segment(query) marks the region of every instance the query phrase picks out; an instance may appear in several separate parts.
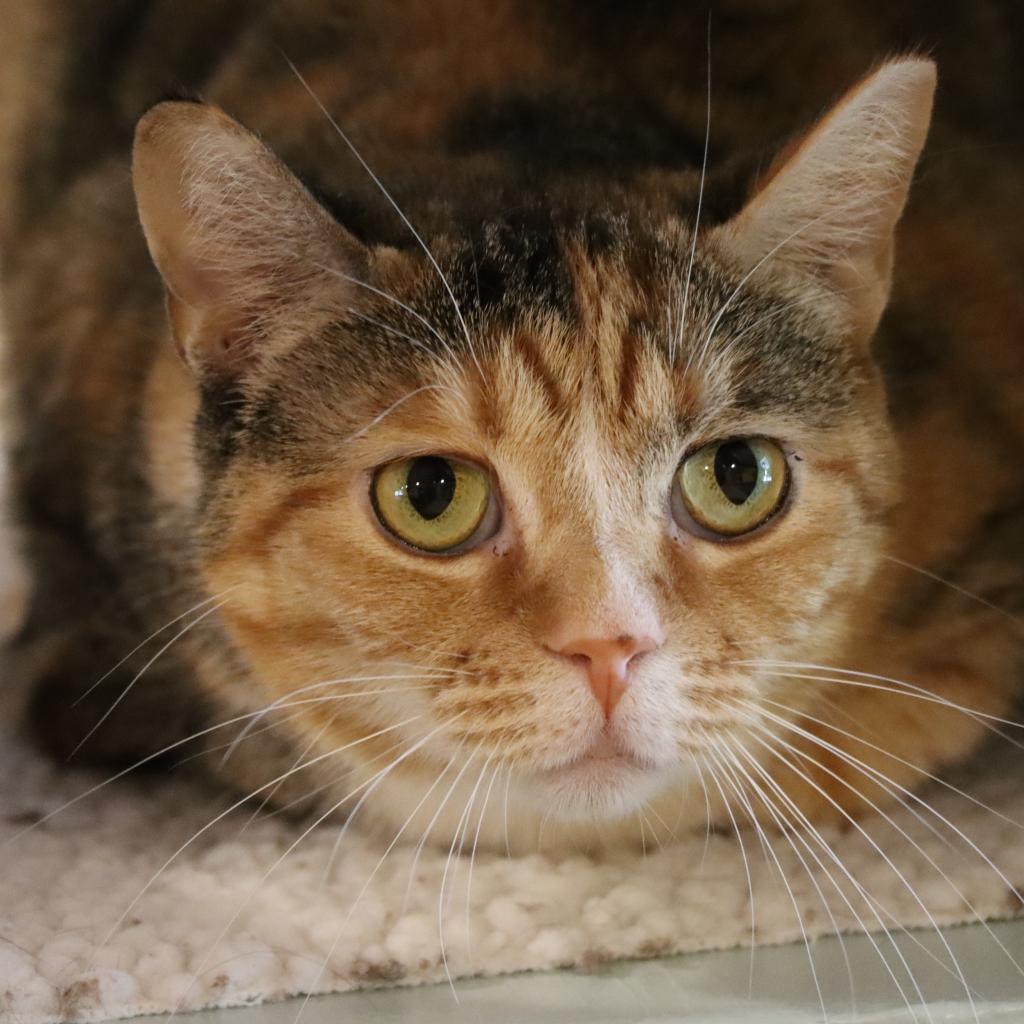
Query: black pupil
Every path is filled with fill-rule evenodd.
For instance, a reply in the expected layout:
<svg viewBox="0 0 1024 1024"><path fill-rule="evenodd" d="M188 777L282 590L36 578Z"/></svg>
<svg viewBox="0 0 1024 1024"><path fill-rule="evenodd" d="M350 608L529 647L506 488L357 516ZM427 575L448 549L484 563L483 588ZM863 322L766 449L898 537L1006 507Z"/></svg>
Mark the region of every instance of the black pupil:
<svg viewBox="0 0 1024 1024"><path fill-rule="evenodd" d="M416 458L410 467L406 483L406 493L416 512L426 520L433 520L442 514L449 506L454 496L456 488L456 474L450 463L445 459L434 456Z"/></svg>
<svg viewBox="0 0 1024 1024"><path fill-rule="evenodd" d="M716 453L714 468L716 480L725 496L735 505L742 505L747 501L757 486L759 475L759 468L757 458L750 445L742 441L733 441L720 445Z"/></svg>

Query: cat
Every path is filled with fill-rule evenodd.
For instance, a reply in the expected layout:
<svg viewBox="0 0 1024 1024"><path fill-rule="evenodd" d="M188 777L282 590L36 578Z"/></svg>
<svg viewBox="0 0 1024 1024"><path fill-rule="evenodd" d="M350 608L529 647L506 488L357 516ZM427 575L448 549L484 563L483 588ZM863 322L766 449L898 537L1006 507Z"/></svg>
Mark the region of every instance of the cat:
<svg viewBox="0 0 1024 1024"><path fill-rule="evenodd" d="M970 755L1018 698L1024 523L1021 310L1015 159L1018 15L995 4L952 4L943 21L880 4L836 4L826 20L813 4L615 5L530 0L172 4L5 4L0 201L14 511L35 583L25 622L8 650L8 672L32 684L28 723L55 756L159 764L192 756L242 797L358 824L396 839L452 844L473 825L481 847L605 849L760 815L765 822L854 820ZM930 45L945 83L914 202L900 222L931 120L937 66L920 48Z"/></svg>

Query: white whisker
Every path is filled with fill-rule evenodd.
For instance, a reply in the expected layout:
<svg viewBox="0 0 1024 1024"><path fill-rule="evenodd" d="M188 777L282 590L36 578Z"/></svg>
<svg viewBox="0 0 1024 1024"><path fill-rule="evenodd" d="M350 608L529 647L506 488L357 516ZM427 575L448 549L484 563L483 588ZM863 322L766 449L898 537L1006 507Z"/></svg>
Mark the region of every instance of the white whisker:
<svg viewBox="0 0 1024 1024"><path fill-rule="evenodd" d="M258 716L266 715L267 707L238 715L224 721L205 727L171 743L138 760L65 802L53 810L37 819L18 832L0 842L0 850L43 825L57 815L125 777L157 759L185 745L212 733Z"/></svg>
<svg viewBox="0 0 1024 1024"><path fill-rule="evenodd" d="M870 780L874 781L893 797L893 789L916 800L967 843L1019 901L1024 903L1024 899L1002 870L971 840L955 825L924 801L879 771L861 761L848 752L769 712L767 717L841 759ZM982 925L1020 974L1024 977L1024 970L978 912L972 903L933 858L886 812L857 788L809 754L780 739L778 740L790 750L839 781L861 799L911 845L937 873ZM903 804L912 815L935 834L935 830L913 809Z"/></svg>
<svg viewBox="0 0 1024 1024"><path fill-rule="evenodd" d="M105 947L130 913L161 875L185 850L210 829L259 793L297 772L379 736L403 727L422 716L415 716L409 719L381 729L342 746L321 754L297 768L293 768L271 780L232 804L200 828L169 857L132 900L115 922L98 949Z"/></svg>
<svg viewBox="0 0 1024 1024"><path fill-rule="evenodd" d="M733 752L742 756L750 766L785 804L801 826L844 875L864 902L894 950L914 989L919 1001L925 1008L931 1020L924 996L907 961L891 933L879 914L879 909L923 950L930 952L856 879L806 816L788 796L782 788L742 746L737 744ZM789 841L798 840L828 879L862 930L915 1020L916 1016L910 1001L892 967L864 920L838 882L803 836L794 830L791 838L785 827L786 819L779 820L782 811L758 783L744 770L751 783ZM826 909L841 944L851 989L851 1002L855 1002L852 969L842 938L832 914L826 905ZM932 955L942 968L948 970L947 966ZM850 1011L856 1015L855 1005Z"/></svg>
<svg viewBox="0 0 1024 1024"><path fill-rule="evenodd" d="M456 825L443 870L438 899L438 933L442 964L450 988L456 1003L460 1002L454 983L449 964L444 935L445 893L448 876L458 843L458 852L457 857L461 857L464 842L470 818L471 810L488 766L494 755L493 750L484 762L477 779L467 799L465 807ZM478 744L466 761L471 761L481 749L482 744ZM469 911L467 906L467 919Z"/></svg>
<svg viewBox="0 0 1024 1024"><path fill-rule="evenodd" d="M214 596L208 597L194 605L153 632L133 648L110 669L101 676L92 684L73 702L72 707L76 707L99 686L152 640L183 619L207 605L224 597L236 588L232 587Z"/></svg>
<svg viewBox="0 0 1024 1024"><path fill-rule="evenodd" d="M466 933L467 958L472 955L471 927L471 910L473 871L481 832L487 809L492 789L500 771L500 764L492 772L484 797L477 825L471 850L467 875L466 898L466 919L465 923Z"/></svg>
<svg viewBox="0 0 1024 1024"><path fill-rule="evenodd" d="M674 337L670 335L670 363L674 363L676 349L682 342L685 330L691 281L699 232L709 152L711 111L711 13L709 8L707 32L706 83L706 117L704 146L693 234L684 288L682 307L677 331ZM684 372L688 372L691 366L689 358Z"/></svg>
<svg viewBox="0 0 1024 1024"><path fill-rule="evenodd" d="M428 391L447 390L446 386L438 384L430 384L415 388L387 406L382 412L375 416L361 428L345 437L343 443L347 444L364 436L374 427L380 423L405 403L417 395Z"/></svg>
<svg viewBox="0 0 1024 1024"><path fill-rule="evenodd" d="M456 774L451 784L424 830L416 846L410 868L402 909L403 915L408 904L419 860L427 840L454 791L480 746L474 749Z"/></svg>
<svg viewBox="0 0 1024 1024"><path fill-rule="evenodd" d="M749 733L753 739L764 747L775 757L784 763L827 801L870 845L883 860L929 921L949 957L975 1017L977 1013L974 1002L974 994L950 945L934 917L913 886L891 858L852 815L805 772L778 749L779 738L770 733L758 723L752 723L755 729L762 731L771 737L774 743L769 743L762 739L753 731ZM835 775L837 781L845 782L839 776ZM819 764L825 772L830 771Z"/></svg>
<svg viewBox="0 0 1024 1024"><path fill-rule="evenodd" d="M960 704L938 695L920 686L905 681L870 673L819 665L765 661L735 661L731 663L758 668L765 675L882 691L928 702L960 712L975 720L979 725L1020 749L1024 749L1024 745L1008 736L993 723L1016 729L1024 729L1024 724ZM787 667L815 671L841 673L839 677L787 671ZM878 682L865 682L861 680L874 680Z"/></svg>
<svg viewBox="0 0 1024 1024"><path fill-rule="evenodd" d="M175 1012L180 1010L185 998L200 976L207 965L211 954L227 934L256 894L274 872L306 837L338 810L344 803L361 790L366 790L340 831L341 836L352 821L366 797L387 774L455 720L453 718L443 722L414 742L412 746L375 775L364 781L336 802L310 824L287 848L270 867L250 891L211 945L193 974L189 984L180 997ZM418 720L423 716L416 716L403 722L362 738L332 752L337 753L385 733L406 726ZM337 848L337 842L331 854L332 859Z"/></svg>
<svg viewBox="0 0 1024 1024"><path fill-rule="evenodd" d="M690 756L696 768L705 803L705 835L699 869L703 870L710 842L712 814L710 796L707 786L702 765L694 752L690 751ZM681 819L683 807L681 803L679 819Z"/></svg>
<svg viewBox="0 0 1024 1024"><path fill-rule="evenodd" d="M388 856L399 842L401 837L455 762L459 752L464 744L464 740L459 743L452 755L410 813L403 824L397 831L382 854L374 868L364 883L346 915L346 921L350 920L352 915Z"/></svg>
<svg viewBox="0 0 1024 1024"><path fill-rule="evenodd" d="M395 211L419 245L436 272L451 301L455 313L466 339L470 354L482 379L484 374L476 355L468 328L452 288L433 254L404 212L380 179L371 168L360 152L306 81L295 65L286 55L282 53L290 68L304 89L314 102L332 127Z"/></svg>
<svg viewBox="0 0 1024 1024"><path fill-rule="evenodd" d="M929 781L942 787L962 798L1014 828L1024 831L1024 825L943 778L901 757L889 750L824 719L812 715L802 710L798 712L801 718L822 726L857 742L890 758L896 762L913 770ZM757 703L771 705L790 713L795 710L777 701L759 695ZM921 801L912 791L907 791L907 795L916 800ZM1024 905L1024 895L1020 898Z"/></svg>
<svg viewBox="0 0 1024 1024"><path fill-rule="evenodd" d="M796 846L790 827L791 823L766 795L761 787L740 762L736 754L743 751L738 745L725 745L723 752L734 768L769 812L780 833L787 842L803 868L831 924L843 957L848 979L852 1014L856 1015L856 1002L852 968L843 936L830 905L812 870ZM768 838L748 798L744 797L747 813L756 831L767 859ZM815 858L819 867L844 899L845 895L836 883L832 875L825 869L819 860ZM751 960L749 994L753 993L753 960Z"/></svg>
<svg viewBox="0 0 1024 1024"><path fill-rule="evenodd" d="M513 766L510 762L507 769L506 781L504 790L503 811L504 843L506 857L511 858L509 831L509 807L510 793L513 771Z"/></svg>
<svg viewBox="0 0 1024 1024"><path fill-rule="evenodd" d="M431 323L420 313L393 295L385 291L330 266L317 264L318 269L339 279L347 282L389 301L409 314L426 327L434 336L449 355L454 362L456 358L455 354L448 340L442 336L435 326Z"/></svg>
<svg viewBox="0 0 1024 1024"><path fill-rule="evenodd" d="M69 756L69 760L75 756L83 746L103 724L126 697L131 690L142 677L171 646L183 637L202 621L221 608L227 601L221 600L203 612L172 636L144 665L115 699L107 710L93 725L74 748Z"/></svg>
<svg viewBox="0 0 1024 1024"><path fill-rule="evenodd" d="M988 600L922 567L913 564L891 555L883 555L885 559L891 562L941 584L995 613L1008 621L1018 628L1024 628L1024 623L1016 616Z"/></svg>
<svg viewBox="0 0 1024 1024"><path fill-rule="evenodd" d="M703 362L715 332L725 314L739 295L747 283L766 262L773 257L786 245L794 240L801 234L824 219L827 214L823 214L805 223L785 237L760 258L743 276L737 285L718 309L709 326L700 347L699 365Z"/></svg>
<svg viewBox="0 0 1024 1024"><path fill-rule="evenodd" d="M811 947L810 941L799 905L782 865L773 847L768 842L766 849L778 872L792 904L805 947L811 974L824 1020L827 1022L829 1018ZM730 803L714 771L711 771L712 779L719 791L737 836L740 835L739 827L731 809ZM736 784L726 774L726 780L742 802L742 797ZM719 770L724 772L724 767L711 750L706 753L712 757ZM749 868L746 864L746 857L744 853L744 861L749 879ZM751 890L751 899L753 902L753 895Z"/></svg>
<svg viewBox="0 0 1024 1024"><path fill-rule="evenodd" d="M754 964L756 945L756 904L752 873L739 825L734 815L729 801L716 777L713 769L708 765L712 778L720 792L726 812L730 819L739 847L747 884L750 907L750 937L749 994L753 989ZM758 835L766 860L774 855L759 828ZM725 771L723 766L713 751L708 751L706 756L710 756L720 771ZM742 804L742 794L730 781L730 786L736 792ZM812 962L812 973L814 967Z"/></svg>

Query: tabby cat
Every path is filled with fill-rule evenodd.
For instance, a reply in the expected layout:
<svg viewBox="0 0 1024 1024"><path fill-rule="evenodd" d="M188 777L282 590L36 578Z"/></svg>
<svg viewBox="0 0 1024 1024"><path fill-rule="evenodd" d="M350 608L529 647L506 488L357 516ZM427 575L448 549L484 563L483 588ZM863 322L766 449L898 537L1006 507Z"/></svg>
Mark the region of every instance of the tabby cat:
<svg viewBox="0 0 1024 1024"><path fill-rule="evenodd" d="M839 820L863 814L975 751L993 717L1010 714L1020 687L1024 430L1019 147L1020 14L1008 4L921 5L736 1L711 5L515 0L56 3L4 4L0 81L0 209L14 507L35 588L7 670L33 682L27 720L54 754L128 763L202 762L243 796L358 821L386 836L450 844L472 826L483 844L524 849L635 844L773 807L783 819ZM896 232L929 127L937 69L946 83L912 208Z"/></svg>

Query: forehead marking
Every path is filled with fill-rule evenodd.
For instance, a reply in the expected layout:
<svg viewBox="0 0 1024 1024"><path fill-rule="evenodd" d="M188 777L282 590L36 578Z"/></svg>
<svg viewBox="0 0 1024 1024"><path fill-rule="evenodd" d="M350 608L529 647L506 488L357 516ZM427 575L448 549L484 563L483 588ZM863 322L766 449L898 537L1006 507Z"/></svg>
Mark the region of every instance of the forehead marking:
<svg viewBox="0 0 1024 1024"><path fill-rule="evenodd" d="M534 340L527 330L518 330L512 338L513 348L522 363L539 386L548 410L556 417L561 417L564 411L565 403L558 381L545 362Z"/></svg>
<svg viewBox="0 0 1024 1024"><path fill-rule="evenodd" d="M629 523L635 510L630 503L623 501L623 490L616 490L614 477L622 470L628 475L631 467L617 464L616 454L610 447L608 434L600 428L597 418L599 414L594 401L584 401L578 417L573 461L582 478L581 492L585 497L584 513L593 530L594 549L593 556L600 565L603 593L593 595L597 603L594 609L595 627L632 629L635 619L651 617L650 597L644 593L629 559L625 554L631 534Z"/></svg>
<svg viewBox="0 0 1024 1024"><path fill-rule="evenodd" d="M623 420L631 409L636 394L642 351L642 344L638 331L639 325L634 319L621 337L618 398L618 417Z"/></svg>

